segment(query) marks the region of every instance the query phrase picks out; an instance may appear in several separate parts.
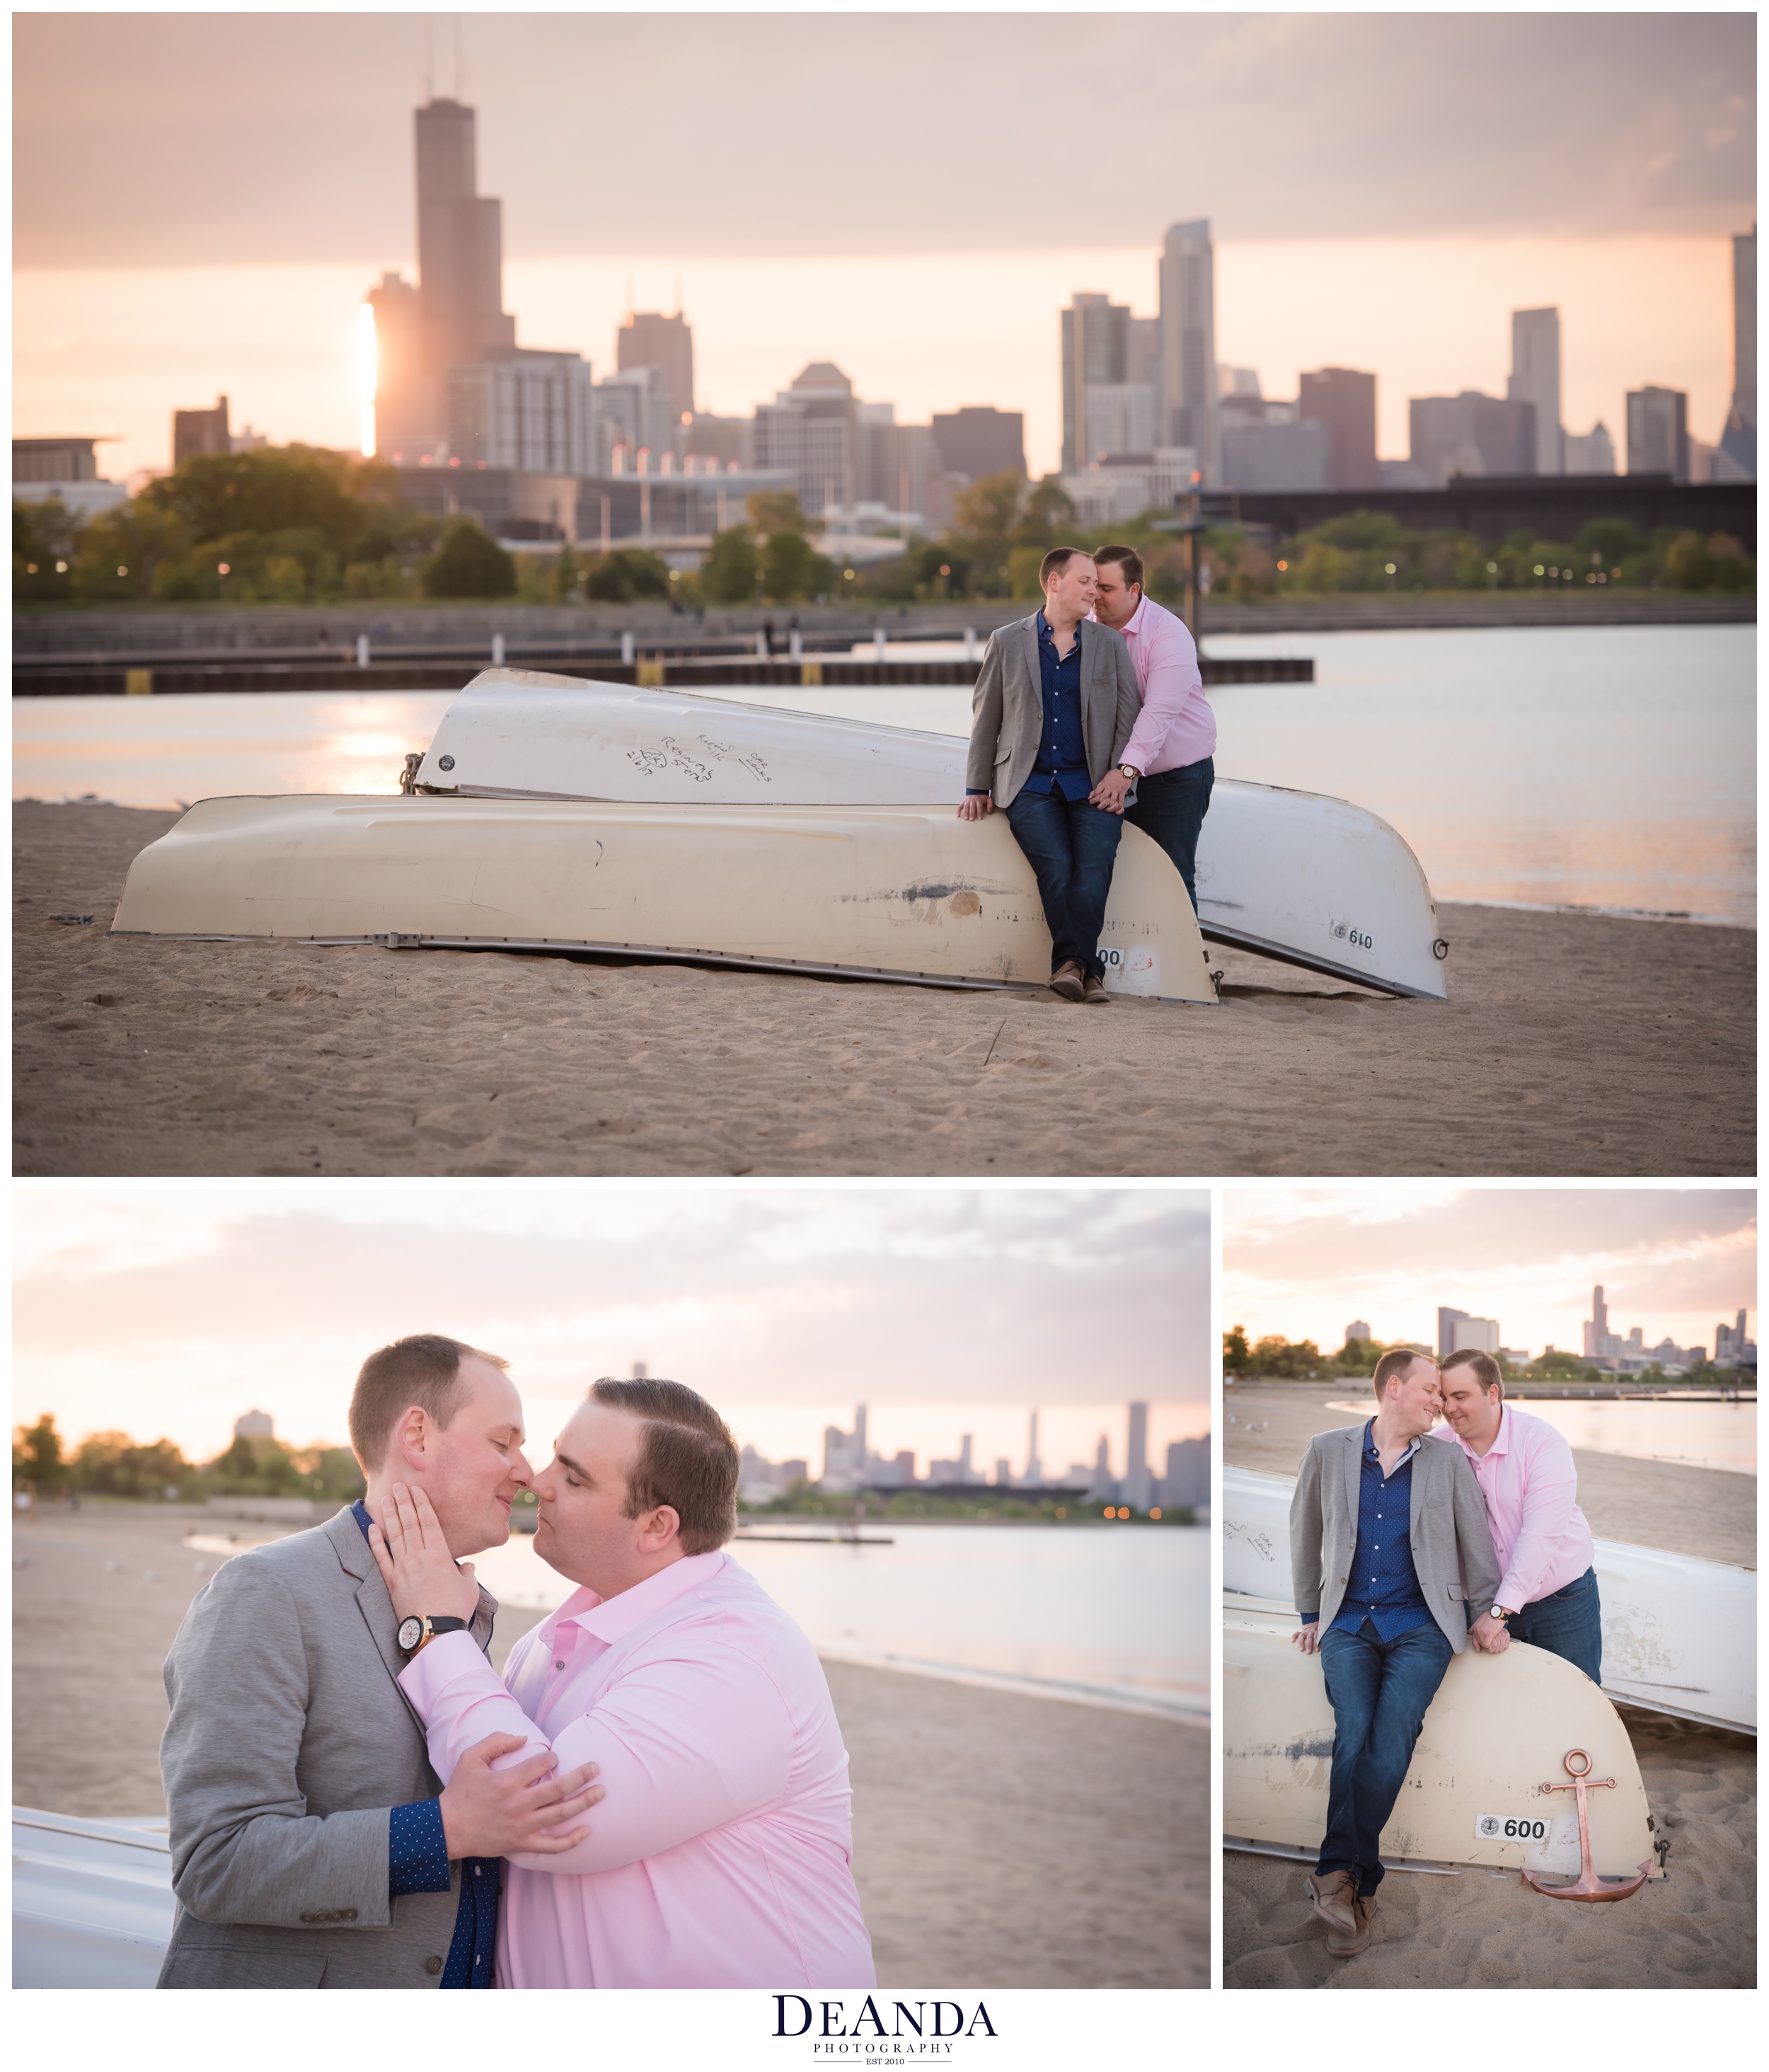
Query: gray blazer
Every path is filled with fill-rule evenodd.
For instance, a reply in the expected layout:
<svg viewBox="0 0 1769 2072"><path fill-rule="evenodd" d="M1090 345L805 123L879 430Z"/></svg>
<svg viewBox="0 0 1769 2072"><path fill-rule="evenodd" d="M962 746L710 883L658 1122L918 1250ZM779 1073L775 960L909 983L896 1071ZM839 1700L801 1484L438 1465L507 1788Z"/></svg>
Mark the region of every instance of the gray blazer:
<svg viewBox="0 0 1769 2072"><path fill-rule="evenodd" d="M1020 791L1036 760L1044 722L1036 613L992 634L973 692L973 723L967 764L966 789L991 791L996 807L1005 808ZM1077 629L1081 647L1082 722L1089 774L1096 783L1121 759L1142 709L1133 665L1124 639L1115 630L1094 621L1082 621Z"/></svg>
<svg viewBox="0 0 1769 2072"><path fill-rule="evenodd" d="M230 1558L191 1605L164 1667L171 1716L160 1747L178 1914L158 1983L161 1988L434 1988L450 1947L458 1907L460 1865L452 1865L450 1892L389 1897L390 1809L438 1794L419 1720L394 1680L401 1666L393 1608L367 1542L348 1507L323 1525ZM472 1630L483 1647L488 1640L496 1601L482 1589Z"/></svg>
<svg viewBox="0 0 1769 2072"><path fill-rule="evenodd" d="M1458 1655L1466 1650L1469 1604L1482 1613L1490 1607L1501 1578L1479 1485L1460 1448L1422 1441L1412 1460L1410 1536L1415 1569L1426 1603ZM1346 1593L1356 1541L1364 1425L1315 1435L1305 1456L1290 1511L1290 1535L1295 1605L1300 1614L1318 1614L1323 1634L1338 1614Z"/></svg>

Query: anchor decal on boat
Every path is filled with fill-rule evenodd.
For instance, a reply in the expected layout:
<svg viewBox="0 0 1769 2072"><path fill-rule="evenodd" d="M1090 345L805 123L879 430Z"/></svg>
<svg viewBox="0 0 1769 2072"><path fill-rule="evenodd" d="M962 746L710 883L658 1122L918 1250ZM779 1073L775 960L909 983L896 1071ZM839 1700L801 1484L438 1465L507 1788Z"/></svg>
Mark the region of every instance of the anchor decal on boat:
<svg viewBox="0 0 1769 2072"><path fill-rule="evenodd" d="M1563 1766L1574 1781L1571 1784L1547 1783L1540 1787L1545 1791L1572 1790L1577 1795L1582 1872L1576 1883L1561 1885L1545 1885L1528 1869L1520 1872L1523 1882L1550 1898L1591 1902L1617 1901L1633 1894L1644 1883L1652 1867L1650 1859L1639 1865L1635 1877L1610 1884L1601 1881L1595 1871L1591 1849L1586 1794L1588 1788L1615 1788L1615 1778L1590 1778L1593 1760L1584 1749L1569 1749L1563 1759Z"/></svg>

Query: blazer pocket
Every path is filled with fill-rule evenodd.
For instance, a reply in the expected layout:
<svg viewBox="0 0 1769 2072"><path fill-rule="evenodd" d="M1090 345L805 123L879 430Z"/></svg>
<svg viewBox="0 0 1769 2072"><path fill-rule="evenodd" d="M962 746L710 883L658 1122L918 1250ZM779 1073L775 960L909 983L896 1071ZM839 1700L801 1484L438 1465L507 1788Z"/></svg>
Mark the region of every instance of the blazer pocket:
<svg viewBox="0 0 1769 2072"><path fill-rule="evenodd" d="M1458 1583L1451 1582L1446 1585L1448 1594L1453 1600L1465 1601L1465 1593L1462 1586Z"/></svg>
<svg viewBox="0 0 1769 2072"><path fill-rule="evenodd" d="M1012 746L999 748L995 760L995 766L998 767L1010 760L1014 751Z"/></svg>

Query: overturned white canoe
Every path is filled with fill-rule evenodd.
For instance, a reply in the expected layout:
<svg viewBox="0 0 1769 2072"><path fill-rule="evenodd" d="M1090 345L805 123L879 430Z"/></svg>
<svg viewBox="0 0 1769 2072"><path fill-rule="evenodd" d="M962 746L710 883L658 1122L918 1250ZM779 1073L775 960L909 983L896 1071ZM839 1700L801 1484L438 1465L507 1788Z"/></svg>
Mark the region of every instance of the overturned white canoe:
<svg viewBox="0 0 1769 2072"><path fill-rule="evenodd" d="M1582 1872L1576 1794L1569 1786L1566 1753L1581 1749L1592 1758L1591 1778L1615 1779L1614 1787L1586 1790L1594 1868L1601 1878L1633 1878L1645 1863L1660 1878L1656 1832L1627 1731L1611 1704L1586 1676L1557 1656L1516 1642L1496 1657L1468 1650L1451 1662L1427 1714L1393 1814L1380 1840L1384 1866L1428 1870L1481 1864L1574 1880ZM1335 1723L1319 1655L1306 1656L1290 1642L1294 1614L1269 1601L1228 1599L1224 1614L1223 1734L1224 1844L1314 1861L1325 1832ZM1542 1903L1519 1885L1519 1906Z"/></svg>
<svg viewBox="0 0 1769 2072"><path fill-rule="evenodd" d="M14 1807L13 1815L13 1985L15 1989L153 1989L175 1919L167 1823L163 1816L93 1819Z"/></svg>
<svg viewBox="0 0 1769 2072"><path fill-rule="evenodd" d="M1603 1615L1602 1689L1615 1700L1705 1724L1755 1733L1757 1720L1755 1676L1756 1577L1742 1568L1623 1543L1596 1540L1594 1560ZM1255 1599L1290 1603L1292 1591L1288 1521L1294 1480L1239 1468L1224 1467L1221 1513L1224 1589Z"/></svg>
<svg viewBox="0 0 1769 2072"><path fill-rule="evenodd" d="M450 704L416 773L420 787L475 797L579 799L710 804L954 804L965 791L965 738L698 696L503 668L482 672ZM1442 953L1430 887L1410 848L1380 816L1339 800L1219 778L1198 852L1199 919L1205 937L1405 996L1446 998Z"/></svg>
<svg viewBox="0 0 1769 2072"><path fill-rule="evenodd" d="M134 861L113 925L114 933L189 937L595 951L969 987L1040 985L1049 977L1051 943L1031 868L1001 816L965 824L949 808L675 805L459 797L304 796L204 800ZM1125 828L1100 941L1109 991L1155 1000L1213 1002L1207 958L1183 885L1156 845Z"/></svg>

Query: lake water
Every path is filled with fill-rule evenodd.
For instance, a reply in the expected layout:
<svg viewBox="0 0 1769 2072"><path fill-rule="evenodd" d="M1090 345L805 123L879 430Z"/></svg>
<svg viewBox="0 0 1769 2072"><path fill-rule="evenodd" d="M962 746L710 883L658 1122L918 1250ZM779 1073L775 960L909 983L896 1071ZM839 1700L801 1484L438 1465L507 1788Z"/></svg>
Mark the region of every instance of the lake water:
<svg viewBox="0 0 1769 2072"><path fill-rule="evenodd" d="M1518 1401L1516 1408L1553 1425L1574 1447L1640 1459L1664 1461L1750 1474L1757 1472L1755 1404L1551 1400ZM1367 1414L1367 1405L1361 1401L1339 1401L1327 1407Z"/></svg>
<svg viewBox="0 0 1769 2072"><path fill-rule="evenodd" d="M991 1527L915 1526L898 1521L868 1525L866 1537L892 1540L887 1546L738 1540L730 1552L798 1622L825 1655L1036 1692L1187 1716L1208 1716L1210 1536L1207 1527ZM551 1609L575 1587L538 1559L529 1535L474 1557L478 1576L503 1602Z"/></svg>
<svg viewBox="0 0 1769 2072"><path fill-rule="evenodd" d="M1206 636L1211 653L1312 655L1316 683L1222 687L1214 691L1220 775L1344 797L1380 813L1413 845L1438 899L1679 915L1755 926L1755 628L1746 625ZM405 752L426 746L451 693L361 693L14 700L14 795L56 800L90 794L121 804L167 807L217 794L324 791L393 792ZM857 689L722 689L709 694L959 734L969 731L970 695L965 688L886 687ZM928 660L962 654L956 643L899 650Z"/></svg>

